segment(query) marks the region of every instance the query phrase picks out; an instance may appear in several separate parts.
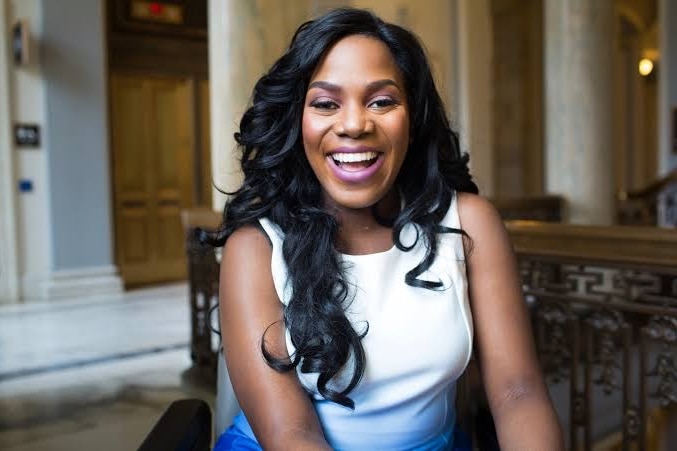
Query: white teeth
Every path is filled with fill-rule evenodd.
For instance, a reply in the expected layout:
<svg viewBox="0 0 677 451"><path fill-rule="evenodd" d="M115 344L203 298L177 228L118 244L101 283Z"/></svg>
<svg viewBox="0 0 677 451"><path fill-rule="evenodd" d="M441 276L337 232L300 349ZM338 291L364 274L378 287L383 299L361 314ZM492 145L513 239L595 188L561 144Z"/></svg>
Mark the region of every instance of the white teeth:
<svg viewBox="0 0 677 451"><path fill-rule="evenodd" d="M335 161L343 163L352 163L368 161L377 158L378 154L375 152L361 152L357 153L337 153L330 155Z"/></svg>

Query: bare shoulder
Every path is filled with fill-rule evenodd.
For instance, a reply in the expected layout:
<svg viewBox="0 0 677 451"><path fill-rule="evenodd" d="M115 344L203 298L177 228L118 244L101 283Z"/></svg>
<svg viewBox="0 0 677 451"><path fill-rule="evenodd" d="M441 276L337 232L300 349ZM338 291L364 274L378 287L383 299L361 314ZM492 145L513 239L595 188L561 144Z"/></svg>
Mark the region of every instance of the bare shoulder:
<svg viewBox="0 0 677 451"><path fill-rule="evenodd" d="M228 238L223 249L220 272L220 282L221 304L224 309L239 303L243 303L247 305L269 305L275 309L278 308L279 301L274 286L271 266L272 252L272 246L264 231L254 225L237 228Z"/></svg>
<svg viewBox="0 0 677 451"><path fill-rule="evenodd" d="M227 247L236 250L243 248L247 249L253 247L261 247L270 251L271 247L270 242L264 231L261 228L254 225L246 225L239 228L233 232L224 245L224 249Z"/></svg>
<svg viewBox="0 0 677 451"><path fill-rule="evenodd" d="M235 262L251 261L270 260L272 253L272 248L269 239L261 229L253 225L248 225L239 228L231 234L224 246L222 260L225 263L231 260Z"/></svg>
<svg viewBox="0 0 677 451"><path fill-rule="evenodd" d="M461 227L473 240L476 239L495 236L497 233L502 236L506 233L501 217L495 207L486 199L478 195L467 193L458 193L458 211Z"/></svg>

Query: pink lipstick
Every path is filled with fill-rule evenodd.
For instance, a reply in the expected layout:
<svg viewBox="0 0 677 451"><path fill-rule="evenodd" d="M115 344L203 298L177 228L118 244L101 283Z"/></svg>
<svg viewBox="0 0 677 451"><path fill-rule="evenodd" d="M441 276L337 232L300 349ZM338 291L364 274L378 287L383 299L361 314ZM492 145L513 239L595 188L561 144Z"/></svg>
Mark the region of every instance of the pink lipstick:
<svg viewBox="0 0 677 451"><path fill-rule="evenodd" d="M346 183L360 183L367 180L376 173L383 164L384 159L382 153L373 148L364 146L358 147L344 147L336 149L327 155L327 162L335 176L340 180Z"/></svg>

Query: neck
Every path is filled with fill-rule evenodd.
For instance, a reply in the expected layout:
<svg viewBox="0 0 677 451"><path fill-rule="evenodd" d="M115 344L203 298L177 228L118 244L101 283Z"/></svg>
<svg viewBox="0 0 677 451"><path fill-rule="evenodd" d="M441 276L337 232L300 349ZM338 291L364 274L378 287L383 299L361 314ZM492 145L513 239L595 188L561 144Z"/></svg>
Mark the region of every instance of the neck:
<svg viewBox="0 0 677 451"><path fill-rule="evenodd" d="M375 228L380 226L376 220L375 213L382 218L393 218L400 212L400 202L399 195L395 189L391 189L386 195L373 206L357 209L346 208L330 203L326 204L330 212L338 221L342 230L359 230Z"/></svg>
<svg viewBox="0 0 677 451"><path fill-rule="evenodd" d="M374 214L374 207L379 217L386 218L394 218L400 210L400 200L397 191L393 189L373 207L358 209L349 209L334 205L328 205L331 212L336 218L340 225L338 243L339 248L344 252L358 254L376 252L392 247L391 229L378 223Z"/></svg>

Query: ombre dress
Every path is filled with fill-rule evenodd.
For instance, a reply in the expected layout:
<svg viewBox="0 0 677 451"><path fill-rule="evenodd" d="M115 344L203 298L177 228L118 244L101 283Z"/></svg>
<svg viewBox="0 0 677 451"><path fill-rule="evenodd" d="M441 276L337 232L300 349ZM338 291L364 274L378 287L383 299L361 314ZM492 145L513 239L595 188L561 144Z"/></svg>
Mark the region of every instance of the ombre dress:
<svg viewBox="0 0 677 451"><path fill-rule="evenodd" d="M366 356L365 372L360 382L349 395L356 405L354 410L326 400L316 390L317 374L297 373L300 381L311 396L326 439L332 448L339 450L443 450L463 449L455 432L456 414L454 405L456 382L467 366L472 350L473 329L468 297L465 259L461 234L455 233L439 234L437 256L431 268L418 278L442 283L442 289L433 290L411 287L404 282L405 274L421 262L426 250L421 239L410 252L403 252L395 247L383 252L365 255L340 255L346 267L346 276L356 291L346 313L357 333L364 331L368 324L368 333L362 340ZM283 235L278 226L263 218L261 224L272 244L271 266L275 288L281 301L287 304L292 296L282 252ZM261 449L244 415L239 414L229 429L219 439L214 451ZM349 383L352 366L350 361L330 382L330 387L340 390ZM461 228L455 196L441 224L447 227ZM415 225L410 224L403 229L400 240L406 245L414 242L416 235ZM294 347L287 332L287 352L294 353Z"/></svg>

